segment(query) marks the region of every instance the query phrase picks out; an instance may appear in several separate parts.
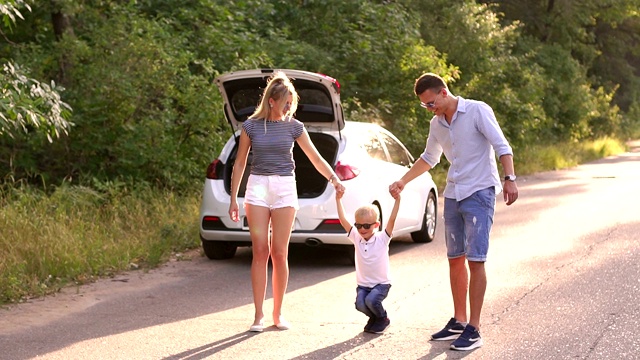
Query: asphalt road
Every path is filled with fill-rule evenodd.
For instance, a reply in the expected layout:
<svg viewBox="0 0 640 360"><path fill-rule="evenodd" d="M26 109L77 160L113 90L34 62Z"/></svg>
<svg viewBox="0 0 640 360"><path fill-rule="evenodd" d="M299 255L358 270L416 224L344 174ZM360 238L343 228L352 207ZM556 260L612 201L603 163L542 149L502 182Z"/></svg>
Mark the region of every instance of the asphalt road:
<svg viewBox="0 0 640 360"><path fill-rule="evenodd" d="M250 249L240 249L236 257L228 261L209 261L195 252L149 273L134 271L79 288L68 288L56 295L0 310L0 359L451 359L640 359L640 185L640 143L633 151L568 170L519 177L520 198L510 208L498 201L487 267L489 281L480 330L486 345L471 352L456 352L448 349L449 342L428 342L429 334L440 329L452 315L442 224L433 244L414 244L407 238L395 239L390 249L394 282L385 304L393 325L382 336L362 333L366 318L354 309L355 277L351 264L337 252L319 249L293 248L290 255L291 278L285 301L285 314L295 327L283 332L272 326L259 334L246 332L254 316L250 286ZM264 310L269 314L272 307L270 294Z"/></svg>

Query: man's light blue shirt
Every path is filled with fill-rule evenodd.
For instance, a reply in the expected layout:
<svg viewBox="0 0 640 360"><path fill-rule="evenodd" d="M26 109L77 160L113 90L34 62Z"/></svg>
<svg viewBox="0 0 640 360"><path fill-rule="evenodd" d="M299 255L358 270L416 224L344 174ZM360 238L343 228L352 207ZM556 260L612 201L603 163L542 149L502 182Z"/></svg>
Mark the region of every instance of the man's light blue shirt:
<svg viewBox="0 0 640 360"><path fill-rule="evenodd" d="M497 194L503 190L497 167L496 156L513 155L512 149L505 137L496 119L492 108L484 102L465 99L458 95L458 106L449 126L443 114L435 116L430 120L430 129L425 150L419 157L433 168L439 162L443 152L451 165L448 172L444 196L459 201L463 200L479 190L494 186Z"/></svg>

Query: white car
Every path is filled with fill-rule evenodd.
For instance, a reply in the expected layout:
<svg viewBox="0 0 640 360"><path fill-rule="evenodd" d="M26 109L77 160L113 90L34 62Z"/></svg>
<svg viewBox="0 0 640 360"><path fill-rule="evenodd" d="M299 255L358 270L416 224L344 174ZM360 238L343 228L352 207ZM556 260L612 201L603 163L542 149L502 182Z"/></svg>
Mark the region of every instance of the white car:
<svg viewBox="0 0 640 360"><path fill-rule="evenodd" d="M300 97L295 117L304 123L312 141L320 153L334 169L346 188L343 201L347 217L352 220L356 209L365 204L374 204L379 208L382 220L380 229L384 229L385 223L393 206L393 200L388 191L389 185L403 176L414 161L413 156L395 136L381 126L371 123L345 121L340 98L340 85L336 80L325 75L304 71L283 69L294 85ZM203 190L200 212L200 235L205 255L211 259L228 259L234 256L238 246L252 246L243 204L246 181L250 172L251 152L239 190L238 198L240 222L231 221L228 213L230 198L230 179L237 149L242 123L253 113L268 79L276 69L258 69L233 72L221 75L215 81L223 96L225 116L235 131L218 156L208 167ZM334 188L313 166L304 153L296 144L294 148L295 172L300 208L296 216L290 242L312 246L339 245L352 254L353 247L339 221L337 213ZM409 234L414 242L422 243L432 241L435 234L437 214L437 189L429 173L425 173L408 184L403 191L400 207L393 233L394 237Z"/></svg>

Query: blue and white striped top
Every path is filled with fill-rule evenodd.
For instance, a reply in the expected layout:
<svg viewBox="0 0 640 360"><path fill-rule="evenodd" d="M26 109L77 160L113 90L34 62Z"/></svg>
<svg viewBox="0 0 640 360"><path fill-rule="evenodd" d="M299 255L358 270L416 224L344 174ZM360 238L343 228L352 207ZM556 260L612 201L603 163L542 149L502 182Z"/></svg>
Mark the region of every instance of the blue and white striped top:
<svg viewBox="0 0 640 360"><path fill-rule="evenodd" d="M304 130L304 124L295 118L290 118L290 120L280 121L271 121L263 119L250 119L244 122L242 127L251 140L251 144L253 156L251 164L250 174L267 176L269 175L294 176L295 165L293 157L293 149L294 143L302 134Z"/></svg>

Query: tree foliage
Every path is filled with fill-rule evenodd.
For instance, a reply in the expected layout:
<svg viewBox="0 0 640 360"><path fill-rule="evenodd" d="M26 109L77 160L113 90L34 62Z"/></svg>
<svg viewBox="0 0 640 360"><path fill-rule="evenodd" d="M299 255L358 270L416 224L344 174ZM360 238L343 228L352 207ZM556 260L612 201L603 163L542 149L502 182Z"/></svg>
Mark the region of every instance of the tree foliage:
<svg viewBox="0 0 640 360"><path fill-rule="evenodd" d="M59 94L63 89L56 85L54 81L49 84L39 82L38 80L29 78L23 74L19 68L10 62L4 64L0 78L0 136L5 136L15 137L19 131L26 133L41 129L47 137L49 142L53 141L52 136L59 137L61 133L67 134L71 124L65 120L70 116L71 107L62 101Z"/></svg>
<svg viewBox="0 0 640 360"><path fill-rule="evenodd" d="M67 134L68 129L71 125L67 120L70 115L71 107L61 100L59 93L64 90L52 80L49 85L28 77L24 69L10 61L2 61L2 69L0 69L0 137L15 137L20 133L43 132L51 143L54 136L59 137L61 133ZM0 12L3 27L11 30L17 19L25 19L18 8L23 7L30 11L31 7L22 0L1 0L0 5ZM7 36L0 30L0 35Z"/></svg>
<svg viewBox="0 0 640 360"><path fill-rule="evenodd" d="M25 95L27 88L42 88L42 99L32 98L31 108L21 108L2 99L3 113L25 120L13 137L0 135L0 171L10 178L49 183L67 181L92 184L117 178L150 183L179 190L200 186L206 166L217 154L231 132L222 112L222 100L212 81L219 74L233 70L265 67L302 69L326 74L340 80L347 119L382 123L399 135L415 155L423 149L431 115L420 107L412 91L415 78L428 71L443 75L456 95L482 100L493 106L507 136L518 149L539 142L578 141L596 136L619 135L637 124L640 66L638 0L523 1L425 0L374 1L370 0L254 0L232 1L210 0L81 0L56 0L35 3L30 13L16 13L17 6L27 6L24 0L1 0L6 42L0 45L0 57L21 67L8 67L1 79L6 89ZM36 128L44 128L61 139L52 143ZM17 128L0 118L1 132ZM9 16L25 18L14 23ZM24 80L19 87L14 79Z"/></svg>
<svg viewBox="0 0 640 360"><path fill-rule="evenodd" d="M2 0L0 3L0 14L2 18L2 24L5 27L10 29L15 23L17 19L24 19L19 9L24 6L27 10L31 11L30 6L23 0Z"/></svg>
<svg viewBox="0 0 640 360"><path fill-rule="evenodd" d="M626 112L630 106L640 100L639 88L640 82L640 0L548 0L544 1L532 0L489 0L482 3L496 3L506 22L518 20L523 26L523 34L534 38L543 46L559 46L567 52L571 58L579 63L586 73L589 86L595 89L603 86L606 93L613 93L613 102Z"/></svg>

